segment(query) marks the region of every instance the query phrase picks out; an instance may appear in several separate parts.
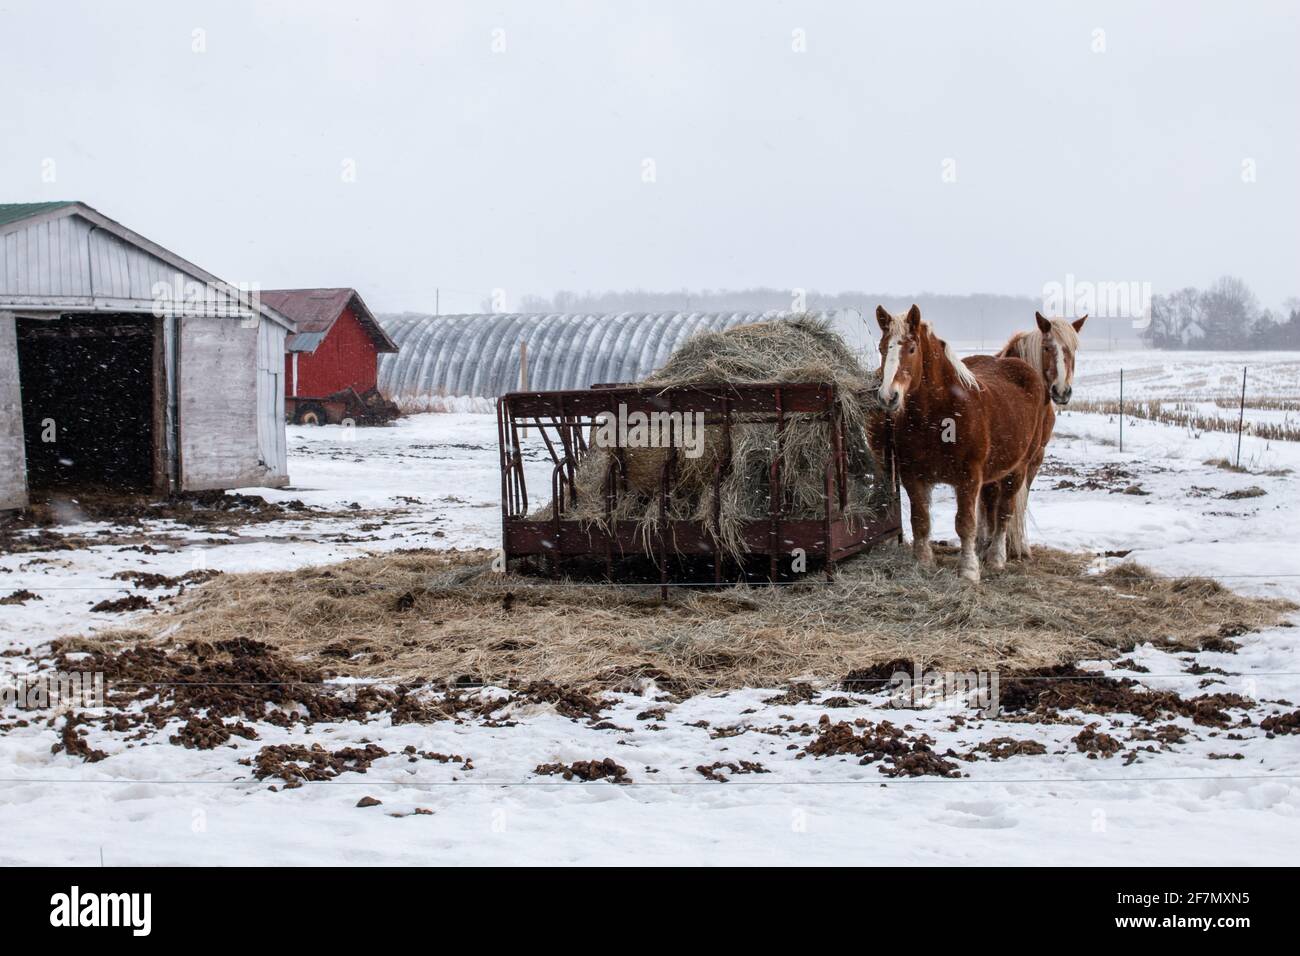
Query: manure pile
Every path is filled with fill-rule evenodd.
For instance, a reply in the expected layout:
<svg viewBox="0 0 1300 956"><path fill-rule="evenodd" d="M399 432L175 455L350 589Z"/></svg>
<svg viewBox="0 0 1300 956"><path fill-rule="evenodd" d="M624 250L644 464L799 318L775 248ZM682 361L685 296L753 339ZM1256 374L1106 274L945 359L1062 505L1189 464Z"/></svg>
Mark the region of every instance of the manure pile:
<svg viewBox="0 0 1300 956"><path fill-rule="evenodd" d="M848 475L845 514L868 521L887 512L891 500L888 482L867 445L866 433L879 373L868 371L826 322L806 316L695 336L677 350L663 368L638 384L652 388L698 385L746 385L772 383L834 383L846 437ZM778 447L775 424L735 414L732 419L729 456L722 425L706 425L700 456L693 458L678 453L666 520L693 520L706 526L733 560L742 558L746 549L742 537L744 524L769 517L769 469ZM833 438L828 424L808 414L787 414L780 448L783 516L792 519L820 518L825 508L825 465L832 452ZM611 508L612 521L636 521L646 552L652 554L660 523L659 481L670 452L667 448L624 448L627 481ZM576 470L577 499L568 506L563 516L606 528L605 482L615 451L593 445ZM553 508L549 501L529 517L548 521ZM715 503L714 470L723 455L721 480Z"/></svg>

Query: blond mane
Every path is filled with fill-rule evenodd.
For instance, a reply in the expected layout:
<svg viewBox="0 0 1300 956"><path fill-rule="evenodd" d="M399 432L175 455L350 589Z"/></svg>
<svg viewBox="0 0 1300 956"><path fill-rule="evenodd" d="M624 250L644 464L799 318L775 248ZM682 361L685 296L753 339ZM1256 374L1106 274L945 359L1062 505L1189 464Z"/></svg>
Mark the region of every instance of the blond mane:
<svg viewBox="0 0 1300 956"><path fill-rule="evenodd" d="M1034 368L1041 371L1042 332L1036 326L1034 329L1015 333L999 353L999 357L1017 357L1025 361ZM1080 347L1080 336L1069 320L1059 318L1049 319L1053 334L1066 349L1076 354Z"/></svg>

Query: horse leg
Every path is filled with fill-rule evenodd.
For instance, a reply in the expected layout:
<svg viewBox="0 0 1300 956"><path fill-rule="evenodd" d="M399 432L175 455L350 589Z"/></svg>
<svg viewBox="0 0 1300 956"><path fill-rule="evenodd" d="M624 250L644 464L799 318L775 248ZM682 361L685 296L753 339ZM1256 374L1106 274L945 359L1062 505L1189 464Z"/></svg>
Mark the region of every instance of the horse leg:
<svg viewBox="0 0 1300 956"><path fill-rule="evenodd" d="M932 565L934 561L930 541L931 522L930 515L931 485L914 480L905 480L904 486L909 498L914 555L920 564Z"/></svg>
<svg viewBox="0 0 1300 956"><path fill-rule="evenodd" d="M993 521L994 531L986 556L990 567L1000 570L1004 568L1006 563L1009 530L1017 504L1021 499L1021 493L1024 487L1024 475L1012 473L997 483L999 490L999 505Z"/></svg>
<svg viewBox="0 0 1300 956"><path fill-rule="evenodd" d="M961 542L960 576L964 579L977 583L980 579L979 561L976 551L976 514L982 482L976 477L971 477L956 486L957 508L956 529Z"/></svg>
<svg viewBox="0 0 1300 956"><path fill-rule="evenodd" d="M991 543L994 517L997 507L997 490L994 485L988 484L981 487L979 500L977 506L977 521L976 542L977 550L982 554Z"/></svg>
<svg viewBox="0 0 1300 956"><path fill-rule="evenodd" d="M1013 505L1007 525L1007 543L1009 556L1015 558L1027 558L1031 556L1031 547L1028 542L1026 529L1027 501L1030 487L1042 463L1044 456L1044 448L1040 448L1030 463L1024 480L1014 495Z"/></svg>

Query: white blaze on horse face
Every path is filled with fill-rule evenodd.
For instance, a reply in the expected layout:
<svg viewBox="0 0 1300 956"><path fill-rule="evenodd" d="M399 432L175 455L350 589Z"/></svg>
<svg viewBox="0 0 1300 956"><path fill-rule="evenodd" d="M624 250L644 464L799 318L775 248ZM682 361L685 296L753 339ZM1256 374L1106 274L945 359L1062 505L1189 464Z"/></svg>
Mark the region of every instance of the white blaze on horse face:
<svg viewBox="0 0 1300 956"><path fill-rule="evenodd" d="M880 401L887 406L892 406L897 400L901 398L900 391L895 384L895 380L901 360L901 342L897 334L893 334L888 343L882 369L882 379L878 394Z"/></svg>
<svg viewBox="0 0 1300 956"><path fill-rule="evenodd" d="M1056 365L1056 377L1057 387L1063 390L1071 387L1071 382L1069 381L1066 360L1066 349L1059 341L1054 344L1054 353Z"/></svg>

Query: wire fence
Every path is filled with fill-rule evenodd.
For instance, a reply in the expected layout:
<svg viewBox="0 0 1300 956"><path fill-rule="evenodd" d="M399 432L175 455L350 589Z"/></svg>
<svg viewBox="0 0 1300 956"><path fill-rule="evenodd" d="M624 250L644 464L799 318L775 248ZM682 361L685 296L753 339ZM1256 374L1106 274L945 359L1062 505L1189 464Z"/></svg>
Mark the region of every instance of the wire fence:
<svg viewBox="0 0 1300 956"><path fill-rule="evenodd" d="M1117 418L1119 451L1124 451L1125 420L1141 419L1184 428L1194 432L1221 432L1235 434L1237 439L1234 467L1240 467L1242 437L1248 436L1274 441L1300 441L1300 391L1276 387L1251 395L1248 390L1249 369L1242 367L1239 392L1227 395L1224 390L1197 393L1164 387L1141 389L1137 395L1133 394L1131 379L1124 368L1118 369L1118 395L1098 396L1099 388L1078 389L1082 394L1071 402L1066 411L1110 415ZM1247 417L1247 410L1259 414L1252 418Z"/></svg>

